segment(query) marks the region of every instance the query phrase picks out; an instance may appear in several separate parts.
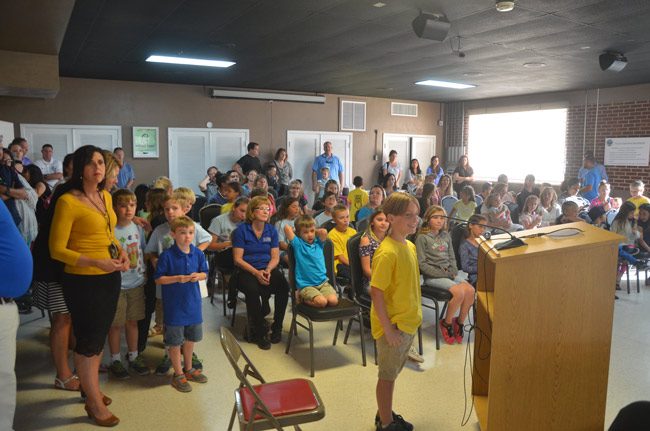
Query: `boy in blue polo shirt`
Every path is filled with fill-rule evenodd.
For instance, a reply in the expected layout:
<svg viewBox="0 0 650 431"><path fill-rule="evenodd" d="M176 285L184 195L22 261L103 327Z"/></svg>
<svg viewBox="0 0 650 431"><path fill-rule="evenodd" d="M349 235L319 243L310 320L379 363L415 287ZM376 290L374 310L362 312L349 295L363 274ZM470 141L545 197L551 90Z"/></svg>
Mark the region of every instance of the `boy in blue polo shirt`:
<svg viewBox="0 0 650 431"><path fill-rule="evenodd" d="M203 253L192 244L194 237L195 223L188 217L182 216L175 219L170 223L171 235L175 242L173 246L162 252L158 261L154 278L157 284L162 286L162 293L164 314L164 341L169 350L169 354L174 370L174 374L171 385L181 392L188 392L192 390L188 382L207 383L207 377L198 369L191 367L194 344L202 339L202 319L201 300L198 281L206 279L208 270L207 264ZM183 346L183 357L185 366L190 365L189 369L181 368L181 346Z"/></svg>
<svg viewBox="0 0 650 431"><path fill-rule="evenodd" d="M296 235L288 224L284 229L287 240L291 245L294 251L295 263L295 278L298 298L307 305L319 308L323 308L329 305L334 306L338 304L338 298L335 290L330 284L327 276L323 252L323 245L327 238L327 231L323 229L316 229L315 219L308 215L303 215L298 217L295 223Z"/></svg>

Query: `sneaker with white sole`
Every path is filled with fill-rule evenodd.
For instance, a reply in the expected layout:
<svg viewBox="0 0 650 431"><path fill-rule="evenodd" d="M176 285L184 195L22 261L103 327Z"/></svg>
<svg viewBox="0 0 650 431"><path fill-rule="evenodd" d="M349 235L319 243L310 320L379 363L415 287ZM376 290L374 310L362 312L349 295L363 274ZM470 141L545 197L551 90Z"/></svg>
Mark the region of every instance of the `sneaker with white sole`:
<svg viewBox="0 0 650 431"><path fill-rule="evenodd" d="M420 363L424 363L424 359L419 353L415 346L411 346L408 353L408 359L414 362Z"/></svg>

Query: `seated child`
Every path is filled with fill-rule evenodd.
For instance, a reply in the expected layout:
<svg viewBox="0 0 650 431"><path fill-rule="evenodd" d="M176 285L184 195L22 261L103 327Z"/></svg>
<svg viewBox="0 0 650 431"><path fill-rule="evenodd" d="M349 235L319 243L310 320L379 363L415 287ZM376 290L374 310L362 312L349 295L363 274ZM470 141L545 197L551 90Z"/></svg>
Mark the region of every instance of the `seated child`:
<svg viewBox="0 0 650 431"><path fill-rule="evenodd" d="M644 184L641 180L636 180L631 183L629 187L630 193L630 198L628 198L627 202L631 202L635 207L635 214L634 212L635 218L638 214L638 209L640 205L646 203L650 203L650 199L649 199L643 195L644 191Z"/></svg>
<svg viewBox="0 0 650 431"><path fill-rule="evenodd" d="M513 223L510 215L510 211L506 205L502 201L500 195L497 191L497 186L495 190L482 205L482 214L487 216L488 224L495 227L497 231L500 229L510 232L518 231L523 229L522 225Z"/></svg>
<svg viewBox="0 0 650 431"><path fill-rule="evenodd" d="M299 198L289 196L285 196L282 200L282 203L278 212L278 220L275 224L275 227L278 233L279 246L281 253L281 262L286 266L288 263L286 252L288 246L288 242L286 238L284 229L287 225L293 228L295 220L301 213L300 201Z"/></svg>
<svg viewBox="0 0 650 431"><path fill-rule="evenodd" d="M487 223L487 218L481 215L476 214L471 216L468 221L467 228L465 232L465 238L460 245L459 251L461 262L461 269L468 274L468 280L474 287L476 285L478 274L478 239L485 231L485 227L480 225Z"/></svg>
<svg viewBox="0 0 650 431"><path fill-rule="evenodd" d="M243 185L242 183L241 191L241 195L248 197L250 197L251 192L255 186L255 181L258 175L258 173L255 169L251 169L246 175L246 181Z"/></svg>
<svg viewBox="0 0 650 431"><path fill-rule="evenodd" d="M450 235L446 230L446 212L442 207L433 205L427 210L422 221L422 225L416 239L416 246L419 269L424 278L424 285L441 288L449 290L453 298L449 301L446 316L438 322L444 339L447 344L462 343L464 335L464 324L470 309L474 302L474 287L467 282L464 273L459 273ZM454 316L459 312L458 319Z"/></svg>
<svg viewBox="0 0 650 431"><path fill-rule="evenodd" d="M524 202L519 219L520 222L525 230L534 229L540 226L543 220L540 209L538 208L539 204L539 199L535 194L530 194Z"/></svg>
<svg viewBox="0 0 650 431"><path fill-rule="evenodd" d="M368 203L369 199L368 192L363 189L363 178L360 176L356 176L353 180L353 184L356 188L348 193L348 201L350 204L350 218L352 222L355 222L355 218L358 211Z"/></svg>
<svg viewBox="0 0 650 431"><path fill-rule="evenodd" d="M320 170L321 178L317 182L316 192L315 199L322 199L326 190L326 186L329 180L330 180L329 175L330 174L328 166L323 166Z"/></svg>
<svg viewBox="0 0 650 431"><path fill-rule="evenodd" d="M281 190L281 185L279 181L279 178L277 174L277 167L273 162L269 162L266 167L266 176L268 181L268 185L269 189L275 190L276 197L280 196L283 194Z"/></svg>
<svg viewBox="0 0 650 431"><path fill-rule="evenodd" d="M229 182L223 186L223 193L227 200L227 202L222 205L220 213L224 214L230 211L234 203L242 194L242 189L240 183L236 182Z"/></svg>
<svg viewBox="0 0 650 431"><path fill-rule="evenodd" d="M370 295L370 280L372 277L371 267L372 269L372 259L376 250L387 234L390 225L384 212L380 207L369 216L369 221L368 226L360 240L359 247L359 252L363 275L362 281L365 291Z"/></svg>
<svg viewBox="0 0 650 431"><path fill-rule="evenodd" d="M190 392L192 389L188 382L207 383L207 378L200 370L192 366L194 344L202 339L202 316L200 291L198 281L206 279L208 269L204 254L193 245L195 224L189 217L181 216L171 222L171 234L175 242L173 246L161 254L157 264L155 276L156 283L162 287L165 326L164 341L169 351L169 355L174 371L171 383L174 388L181 392ZM185 366L181 366L181 345L183 360Z"/></svg>
<svg viewBox="0 0 650 431"><path fill-rule="evenodd" d="M335 261L334 263L336 275L348 280L350 279L350 275L349 262L347 250L347 241L358 232L349 226L349 212L346 206L339 204L333 208L332 212L335 223L335 227L329 231L328 236L332 241L334 248L334 255Z"/></svg>
<svg viewBox="0 0 650 431"><path fill-rule="evenodd" d="M460 199L454 204L449 216L455 218L462 219L460 220L467 221L475 213L477 205L474 190L472 186L465 186L460 192Z"/></svg>
<svg viewBox="0 0 650 431"><path fill-rule="evenodd" d="M569 200L562 203L562 214L556 219L555 224L559 225L560 224L570 223L574 222L585 221L578 216L579 210L578 204L575 201Z"/></svg>
<svg viewBox="0 0 650 431"><path fill-rule="evenodd" d="M315 217L316 226L321 227L325 223L332 219L332 210L337 204L337 198L335 194L331 192L326 192L323 200L323 204L325 208L322 212Z"/></svg>
<svg viewBox="0 0 650 431"><path fill-rule="evenodd" d="M284 228L284 233L294 252L295 266L296 298L307 305L319 308L338 305L338 297L336 291L330 284L327 276L323 252L323 245L327 238L327 231L323 229L317 229L314 219L308 215L300 215L295 222L295 234L291 226L287 225Z"/></svg>

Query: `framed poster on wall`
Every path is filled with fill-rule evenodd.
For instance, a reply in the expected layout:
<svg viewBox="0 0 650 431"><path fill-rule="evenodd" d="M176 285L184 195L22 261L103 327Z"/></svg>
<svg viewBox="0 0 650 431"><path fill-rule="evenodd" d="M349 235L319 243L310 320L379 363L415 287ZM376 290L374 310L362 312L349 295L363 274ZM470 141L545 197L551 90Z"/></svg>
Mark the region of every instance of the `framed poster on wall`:
<svg viewBox="0 0 650 431"><path fill-rule="evenodd" d="M608 166L648 166L650 159L650 137L634 137L630 138L606 138L605 143L604 164Z"/></svg>
<svg viewBox="0 0 650 431"><path fill-rule="evenodd" d="M147 127L133 126L133 158L159 158L159 127Z"/></svg>

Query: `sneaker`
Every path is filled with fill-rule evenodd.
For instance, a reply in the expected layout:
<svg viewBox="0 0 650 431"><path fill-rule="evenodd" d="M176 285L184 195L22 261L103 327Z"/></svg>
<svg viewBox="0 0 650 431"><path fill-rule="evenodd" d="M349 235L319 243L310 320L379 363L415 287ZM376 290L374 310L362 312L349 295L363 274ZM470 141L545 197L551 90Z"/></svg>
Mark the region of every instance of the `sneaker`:
<svg viewBox="0 0 650 431"><path fill-rule="evenodd" d="M439 322L440 328L443 338L447 344L454 344L455 340L455 337L453 325L449 325L445 323L445 322L442 318Z"/></svg>
<svg viewBox="0 0 650 431"><path fill-rule="evenodd" d="M159 364L156 368L155 373L157 375L163 376L168 374L169 370L171 367L171 361L169 357L165 354L163 358Z"/></svg>
<svg viewBox="0 0 650 431"><path fill-rule="evenodd" d="M464 335L464 325L460 323L459 322L457 317L456 316L453 320L453 326L455 333L455 339L458 344L462 344L463 339Z"/></svg>
<svg viewBox="0 0 650 431"><path fill-rule="evenodd" d="M121 362L116 360L117 361L113 361L109 367L109 371L113 377L120 379L128 379L130 376L128 372Z"/></svg>
<svg viewBox="0 0 650 431"><path fill-rule="evenodd" d="M183 393L191 392L192 388L184 374L180 374L182 375L175 375L173 376L171 381L171 385L180 392L185 392Z"/></svg>
<svg viewBox="0 0 650 431"><path fill-rule="evenodd" d="M141 376L145 376L150 374L150 370L145 363L142 357L143 356L138 355L133 361L129 361L129 369L133 370L135 373Z"/></svg>
<svg viewBox="0 0 650 431"><path fill-rule="evenodd" d="M189 370L185 371L185 376L188 381L199 383L207 383L208 379L199 369L192 368Z"/></svg>
<svg viewBox="0 0 650 431"><path fill-rule="evenodd" d="M375 425L377 430L400 430L413 431L414 427L412 424L404 420L402 416L398 414L393 411L392 414L393 422L386 428L382 428L378 412L376 415L375 420ZM391 428L392 424L397 424L398 428Z"/></svg>
<svg viewBox="0 0 650 431"><path fill-rule="evenodd" d="M420 355L417 349L413 346L411 346L409 351L408 354L408 359L414 362L420 363L424 363L424 358Z"/></svg>
<svg viewBox="0 0 650 431"><path fill-rule="evenodd" d="M203 368L202 360L193 352L192 355L192 368L199 370L202 370Z"/></svg>

